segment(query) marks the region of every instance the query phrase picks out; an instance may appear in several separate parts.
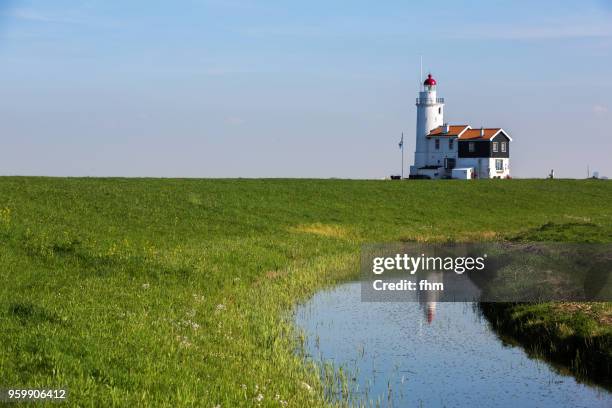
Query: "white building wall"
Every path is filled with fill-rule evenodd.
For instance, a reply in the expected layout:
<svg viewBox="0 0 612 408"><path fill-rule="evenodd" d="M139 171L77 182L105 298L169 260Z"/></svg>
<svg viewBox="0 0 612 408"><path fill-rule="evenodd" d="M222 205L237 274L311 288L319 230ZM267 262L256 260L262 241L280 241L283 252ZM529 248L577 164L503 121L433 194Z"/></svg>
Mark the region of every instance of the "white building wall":
<svg viewBox="0 0 612 408"><path fill-rule="evenodd" d="M427 154L426 165L428 166L437 165L444 166L444 158L457 158L458 152L457 154L458 147L456 138L454 138L453 145L453 149L449 149L449 137L444 137L438 138L440 141L440 147L437 151L435 148L435 137L427 138L428 149L427 147Z"/></svg>
<svg viewBox="0 0 612 408"><path fill-rule="evenodd" d="M419 175L428 177L432 179L437 179L441 178L444 174L444 169L420 169L419 171Z"/></svg>
<svg viewBox="0 0 612 408"><path fill-rule="evenodd" d="M510 169L509 158L459 158L457 161L456 167L461 168L468 167L472 167L477 178L506 178L510 173ZM502 160L502 171L496 171L496 160Z"/></svg>
<svg viewBox="0 0 612 408"><path fill-rule="evenodd" d="M491 178L506 178L510 175L510 171L509 158L490 158L489 166L490 170ZM502 161L502 171L497 170L496 163L497 159Z"/></svg>
<svg viewBox="0 0 612 408"><path fill-rule="evenodd" d="M458 158L456 167L462 168L469 167L474 168L474 174L476 178L489 178L489 158Z"/></svg>

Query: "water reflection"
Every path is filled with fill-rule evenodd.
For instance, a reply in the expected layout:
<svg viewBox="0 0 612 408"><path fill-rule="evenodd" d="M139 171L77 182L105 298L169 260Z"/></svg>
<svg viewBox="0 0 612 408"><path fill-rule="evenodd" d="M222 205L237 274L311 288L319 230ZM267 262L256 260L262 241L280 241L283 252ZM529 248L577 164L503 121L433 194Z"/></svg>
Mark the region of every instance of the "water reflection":
<svg viewBox="0 0 612 408"><path fill-rule="evenodd" d="M490 329L485 319L481 317L475 303L440 303L433 292L419 294L418 302L388 303L361 303L359 283L350 283L316 294L309 302L298 309L296 316L297 325L305 330L308 338L305 348L311 358L334 366L332 372L351 373L344 378L330 378L330 370L325 370L326 382L330 387L330 398L343 398L343 389L348 390L349 402L361 404L388 406L439 406L608 407L612 406L612 395L604 390L578 383L574 378L558 374L545 363L530 359L521 348L505 346Z"/></svg>
<svg viewBox="0 0 612 408"><path fill-rule="evenodd" d="M438 301L440 297L440 292L431 290L421 290L420 284L417 288L417 295L419 304L424 313L427 323L431 324L435 316ZM443 283L443 274L439 272L432 272L425 273L425 281L429 284Z"/></svg>

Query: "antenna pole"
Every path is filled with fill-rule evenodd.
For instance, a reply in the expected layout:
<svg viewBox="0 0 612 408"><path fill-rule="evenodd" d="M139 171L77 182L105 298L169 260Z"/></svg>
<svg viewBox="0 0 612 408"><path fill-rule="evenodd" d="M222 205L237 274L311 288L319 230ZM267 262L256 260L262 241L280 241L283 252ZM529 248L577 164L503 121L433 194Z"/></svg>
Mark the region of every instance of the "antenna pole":
<svg viewBox="0 0 612 408"><path fill-rule="evenodd" d="M404 135L402 131L401 144L401 153L402 157L401 164L401 179L404 179Z"/></svg>
<svg viewBox="0 0 612 408"><path fill-rule="evenodd" d="M423 75L423 59L421 55L420 57L420 73L419 82L419 86L422 87Z"/></svg>

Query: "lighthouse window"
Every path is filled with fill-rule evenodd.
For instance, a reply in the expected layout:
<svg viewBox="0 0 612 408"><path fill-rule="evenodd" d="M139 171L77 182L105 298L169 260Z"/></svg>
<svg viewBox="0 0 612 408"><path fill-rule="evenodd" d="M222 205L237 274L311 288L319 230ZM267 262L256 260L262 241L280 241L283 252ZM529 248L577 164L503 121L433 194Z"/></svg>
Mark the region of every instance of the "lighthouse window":
<svg viewBox="0 0 612 408"><path fill-rule="evenodd" d="M496 159L495 163L496 171L503 171L503 159Z"/></svg>
<svg viewBox="0 0 612 408"><path fill-rule="evenodd" d="M468 151L471 152L475 152L475 143L473 142L469 142L468 145Z"/></svg>
<svg viewBox="0 0 612 408"><path fill-rule="evenodd" d="M439 107L438 112L440 115L441 113L441 107Z"/></svg>
<svg viewBox="0 0 612 408"><path fill-rule="evenodd" d="M440 141L439 139L435 139L435 149L438 150L439 150L440 146Z"/></svg>
<svg viewBox="0 0 612 408"><path fill-rule="evenodd" d="M448 144L448 146L449 150L453 150L454 139L453 141L453 139L449 139Z"/></svg>
<svg viewBox="0 0 612 408"><path fill-rule="evenodd" d="M502 152L506 152L507 148L506 142L501 142L501 150Z"/></svg>
<svg viewBox="0 0 612 408"><path fill-rule="evenodd" d="M493 142L492 144L493 152L498 152L498 142Z"/></svg>

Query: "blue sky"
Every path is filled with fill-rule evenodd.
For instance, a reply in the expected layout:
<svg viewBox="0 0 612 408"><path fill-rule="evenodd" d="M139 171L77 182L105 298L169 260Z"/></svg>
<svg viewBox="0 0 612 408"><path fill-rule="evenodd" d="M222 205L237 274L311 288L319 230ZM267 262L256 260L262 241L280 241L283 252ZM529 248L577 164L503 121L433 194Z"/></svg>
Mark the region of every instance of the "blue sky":
<svg viewBox="0 0 612 408"><path fill-rule="evenodd" d="M552 167L560 177L585 177L586 166L612 177L612 1L438 1L434 3L398 1L312 1L306 2L229 0L149 1L23 1L2 1L0 8L0 134L0 174L114 176L259 177L334 177L379 178L400 171L400 156L397 144L402 130L406 136L406 165L412 161L420 58L438 80L440 96L445 97L447 122L504 128L513 136L512 171L516 177L544 177Z"/></svg>

